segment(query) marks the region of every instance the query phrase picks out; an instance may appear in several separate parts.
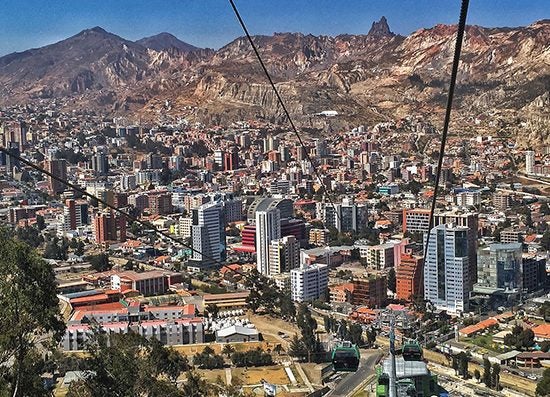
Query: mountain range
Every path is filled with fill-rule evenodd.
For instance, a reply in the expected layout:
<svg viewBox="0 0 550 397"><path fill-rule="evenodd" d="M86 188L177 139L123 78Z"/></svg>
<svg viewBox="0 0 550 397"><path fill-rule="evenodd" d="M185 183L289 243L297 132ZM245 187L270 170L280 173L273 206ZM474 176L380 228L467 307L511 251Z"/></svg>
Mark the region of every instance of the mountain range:
<svg viewBox="0 0 550 397"><path fill-rule="evenodd" d="M239 37L217 50L198 48L182 41L167 32L132 42L95 26L54 44L0 57L0 106L25 102L57 100L73 108L87 108L115 115L138 115L144 119L155 120L160 117L181 116L208 123L222 123L258 117L273 122L285 122L283 114L246 37ZM253 36L254 40L295 121L302 127L337 128L419 115L441 125L453 54L457 26L441 25L416 31L406 37L392 33L383 16L365 35L316 36L299 33L275 33L270 36ZM527 132L526 141L547 139L550 111L550 20L542 20L525 27L501 28L467 27L459 71L454 112L454 130L473 131L484 129L505 133ZM339 116L329 120L316 115L325 110L336 110Z"/></svg>

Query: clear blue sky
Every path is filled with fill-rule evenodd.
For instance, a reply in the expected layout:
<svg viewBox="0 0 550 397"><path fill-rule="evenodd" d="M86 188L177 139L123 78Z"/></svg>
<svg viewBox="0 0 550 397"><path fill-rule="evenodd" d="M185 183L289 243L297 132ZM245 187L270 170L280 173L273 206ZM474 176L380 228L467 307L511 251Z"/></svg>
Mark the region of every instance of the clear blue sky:
<svg viewBox="0 0 550 397"><path fill-rule="evenodd" d="M42 46L59 41L87 28L98 26L123 37L132 40L166 31L191 44L203 47L218 48L242 34L228 2L223 0L1 0L0 21L0 55ZM343 33L359 34L368 32L372 22L385 15L393 32L406 35L422 27L430 27L438 23L457 23L460 0L246 0L234 0L252 34L271 34L275 32L297 32L332 35ZM550 18L550 0L471 0L468 23L491 27L527 25L537 20Z"/></svg>

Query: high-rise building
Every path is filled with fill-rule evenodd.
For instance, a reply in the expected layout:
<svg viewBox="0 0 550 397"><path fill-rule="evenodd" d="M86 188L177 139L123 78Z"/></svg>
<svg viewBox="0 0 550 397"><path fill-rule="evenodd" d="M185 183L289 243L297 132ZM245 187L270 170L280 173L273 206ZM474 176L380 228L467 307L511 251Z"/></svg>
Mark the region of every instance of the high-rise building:
<svg viewBox="0 0 550 397"><path fill-rule="evenodd" d="M441 224L431 230L424 267L424 297L438 309L447 311L454 314L468 311L469 295L471 290L470 283L468 248L468 227L451 224Z"/></svg>
<svg viewBox="0 0 550 397"><path fill-rule="evenodd" d="M219 170L225 170L224 165L225 152L221 150L215 150L214 153L214 162Z"/></svg>
<svg viewBox="0 0 550 397"><path fill-rule="evenodd" d="M67 165L65 159L51 159L46 161L46 169L53 175L61 179L66 180L67 178ZM56 179L49 177L48 180L48 187L52 195L56 195L66 190L66 185Z"/></svg>
<svg viewBox="0 0 550 397"><path fill-rule="evenodd" d="M403 232L416 233L425 233L429 230L430 210L426 209L403 209Z"/></svg>
<svg viewBox="0 0 550 397"><path fill-rule="evenodd" d="M293 235L271 241L269 249L269 275L273 275L288 272L292 269L297 268L300 263L300 244Z"/></svg>
<svg viewBox="0 0 550 397"><path fill-rule="evenodd" d="M13 171L14 167L19 167L19 160L13 156L20 156L20 148L18 143L14 142L8 142L6 145L7 152L5 160L6 168L6 174L11 175Z"/></svg>
<svg viewBox="0 0 550 397"><path fill-rule="evenodd" d="M193 224L191 228L192 240L192 245L194 250L192 259L196 262L200 262L200 267L210 266L215 265L221 261L225 260L225 231L222 221L222 204L214 202L210 202L200 206L192 211Z"/></svg>
<svg viewBox="0 0 550 397"><path fill-rule="evenodd" d="M353 199L349 197L345 197L342 202L333 205L325 202L317 203L316 214L317 218L322 220L323 223L328 227L333 227L342 232L357 231L361 229L362 225L366 225L367 207L355 204Z"/></svg>
<svg viewBox="0 0 550 397"><path fill-rule="evenodd" d="M541 290L547 287L548 283L548 275L546 269L546 257L529 254L525 254L522 259L521 269L523 293L530 293Z"/></svg>
<svg viewBox="0 0 550 397"><path fill-rule="evenodd" d="M224 153L224 157L223 170L227 171L231 171L235 170L239 168L239 158L237 149L233 146L228 152Z"/></svg>
<svg viewBox="0 0 550 397"><path fill-rule="evenodd" d="M102 150L97 150L95 154L92 155L91 160L91 168L95 171L97 175L104 176L108 175L109 171L109 166L108 155Z"/></svg>
<svg viewBox="0 0 550 397"><path fill-rule="evenodd" d="M368 277L353 279L353 285L352 304L358 306L367 306L371 308L380 308L384 306L387 298L387 280L385 275L369 275Z"/></svg>
<svg viewBox="0 0 550 397"><path fill-rule="evenodd" d="M149 200L148 198L150 212L154 215L165 215L169 214L173 212L172 205L172 194L169 192L156 192L149 195Z"/></svg>
<svg viewBox="0 0 550 397"><path fill-rule="evenodd" d="M64 231L75 230L79 227L89 224L89 217L88 212L89 206L87 200L81 200L67 199L65 202L64 212L63 215Z"/></svg>
<svg viewBox="0 0 550 397"><path fill-rule="evenodd" d="M315 264L290 270L291 276L291 297L293 301L301 302L317 300L324 295L328 287L328 265L315 263Z"/></svg>
<svg viewBox="0 0 550 397"><path fill-rule="evenodd" d="M280 211L276 208L265 210L256 210L256 244L257 266L258 272L264 275L270 275L269 260L269 253L271 241L279 239L281 235L281 228Z"/></svg>
<svg viewBox="0 0 550 397"><path fill-rule="evenodd" d="M417 296L423 296L424 292L422 283L423 263L423 258L404 253L401 257L401 262L397 268L396 273L396 289L397 299L410 302Z"/></svg>
<svg viewBox="0 0 550 397"><path fill-rule="evenodd" d="M509 244L493 244L478 251L478 273L477 286L494 289L501 289L509 292L521 290L521 286L522 280L521 276L522 254L522 244L518 243L511 243Z"/></svg>
<svg viewBox="0 0 550 397"><path fill-rule="evenodd" d="M507 193L496 192L493 196L492 198L492 202L495 208L503 211L508 209L511 207L512 199L511 194Z"/></svg>
<svg viewBox="0 0 550 397"><path fill-rule="evenodd" d="M526 166L525 170L526 174L534 174L535 156L535 152L530 150L529 150L525 152L525 160Z"/></svg>
<svg viewBox="0 0 550 397"><path fill-rule="evenodd" d="M477 258L478 236L478 214L474 212L466 212L451 211L447 212L437 213L434 216L434 226L451 223L457 226L463 226L467 228L468 249L469 267L469 288L472 289L477 280Z"/></svg>
<svg viewBox="0 0 550 397"><path fill-rule="evenodd" d="M464 226L468 228L468 245L470 284L470 289L476 281L477 277L477 250L478 228L478 214L473 212L448 211L434 214L433 223L434 227L443 224L453 223L458 226ZM429 217L430 211L426 209L405 209L403 212L403 232L427 233L429 226Z"/></svg>
<svg viewBox="0 0 550 397"><path fill-rule="evenodd" d="M94 228L95 240L98 245L112 241L123 242L126 240L126 217L116 214L112 211L97 214L94 220Z"/></svg>

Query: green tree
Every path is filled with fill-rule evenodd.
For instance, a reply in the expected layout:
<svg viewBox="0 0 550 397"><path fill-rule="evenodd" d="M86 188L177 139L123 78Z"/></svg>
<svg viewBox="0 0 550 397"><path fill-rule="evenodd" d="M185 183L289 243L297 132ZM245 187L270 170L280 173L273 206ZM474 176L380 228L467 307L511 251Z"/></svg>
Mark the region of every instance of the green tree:
<svg viewBox="0 0 550 397"><path fill-rule="evenodd" d="M182 355L172 348L167 347L161 344L160 340L154 338L149 341L151 347L149 359L152 366L158 370L159 372L164 374L173 382L175 382L181 373L190 369L188 361L186 357Z"/></svg>
<svg viewBox="0 0 550 397"><path fill-rule="evenodd" d="M299 335L295 334L291 341L289 348L289 355L293 357L296 357L301 359L305 359L307 356L307 350L303 342L298 336Z"/></svg>
<svg viewBox="0 0 550 397"><path fill-rule="evenodd" d="M197 372L193 371L188 371L186 375L186 380L182 387L183 396L190 397L207 397L209 393L211 387Z"/></svg>
<svg viewBox="0 0 550 397"><path fill-rule="evenodd" d="M492 366L491 375L492 379L491 382L493 387L498 391L500 387L499 383L500 381L500 371L501 369L499 364L495 362Z"/></svg>
<svg viewBox="0 0 550 397"><path fill-rule="evenodd" d="M172 359L167 357L173 354L158 345L153 345L145 338L135 333L106 335L96 329L87 347L88 357L86 361L88 367L91 372L85 379L85 386L88 390L88 394L82 394L91 397L116 396L124 397L139 396L151 396L166 395L184 397L176 386L162 379L159 375L164 374L173 380L178 369L182 367L180 358ZM170 366L176 362L176 369Z"/></svg>
<svg viewBox="0 0 550 397"><path fill-rule="evenodd" d="M219 311L219 307L215 304L208 304L206 307L206 312L208 312L214 319L218 317Z"/></svg>
<svg viewBox="0 0 550 397"><path fill-rule="evenodd" d="M8 391L10 396L41 396L45 390L37 390L36 385L41 383L39 376L41 372L35 344L36 339L42 338L60 341L64 328L64 324L59 315L55 276L51 266L44 261L26 244L8 237L6 232L0 231L0 363L13 362L8 366L3 365L0 371L0 388Z"/></svg>
<svg viewBox="0 0 550 397"><path fill-rule="evenodd" d="M235 351L234 347L230 344L225 344L222 350L222 354L226 355L229 359L231 356Z"/></svg>
<svg viewBox="0 0 550 397"><path fill-rule="evenodd" d="M545 369L543 373L543 377L542 378L537 384L536 391L536 395L539 396L546 396L550 395L550 369Z"/></svg>
<svg viewBox="0 0 550 397"><path fill-rule="evenodd" d="M483 373L483 383L489 388L493 387L492 386L491 366L491 364L488 358L484 358L483 363L484 372Z"/></svg>
<svg viewBox="0 0 550 397"><path fill-rule="evenodd" d="M45 229L46 227L45 220L43 216L41 215L37 215L36 218L36 224L37 228L41 231Z"/></svg>
<svg viewBox="0 0 550 397"><path fill-rule="evenodd" d="M112 265L109 260L109 255L105 253L100 253L102 254L95 255L91 255L87 257L86 256L86 260L90 262L91 266L95 271L100 272L106 271L111 269Z"/></svg>
<svg viewBox="0 0 550 397"><path fill-rule="evenodd" d="M479 383L481 378L481 374L479 370L476 368L474 371L474 376L477 382Z"/></svg>
<svg viewBox="0 0 550 397"><path fill-rule="evenodd" d="M348 333L348 337L346 339L350 341L353 345L354 344L359 346L364 344L363 336L363 331L361 326L362 325L353 323L354 324L350 324Z"/></svg>

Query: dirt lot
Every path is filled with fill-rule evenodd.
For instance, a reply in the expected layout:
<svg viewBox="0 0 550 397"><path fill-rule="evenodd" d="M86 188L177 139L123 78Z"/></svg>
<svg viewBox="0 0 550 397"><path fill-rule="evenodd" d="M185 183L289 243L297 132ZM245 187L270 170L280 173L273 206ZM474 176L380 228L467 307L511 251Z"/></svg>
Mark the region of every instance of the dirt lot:
<svg viewBox="0 0 550 397"><path fill-rule="evenodd" d="M281 343L285 348L296 333L299 335L299 331L295 325L277 318L269 316L261 316L253 314L249 314L249 319L263 336L265 340L274 343ZM284 338L277 333L284 332L289 337Z"/></svg>
<svg viewBox="0 0 550 397"><path fill-rule="evenodd" d="M259 384L263 378L273 384L289 384L290 382L283 367L279 366L268 366L270 367L252 368L233 368L232 373L233 379L239 379L245 385Z"/></svg>

